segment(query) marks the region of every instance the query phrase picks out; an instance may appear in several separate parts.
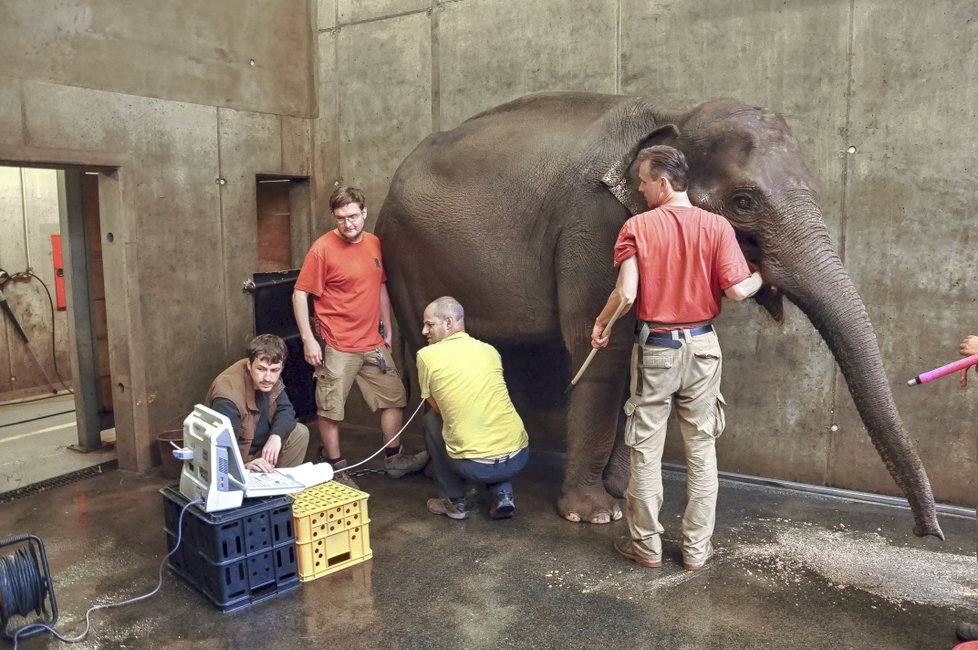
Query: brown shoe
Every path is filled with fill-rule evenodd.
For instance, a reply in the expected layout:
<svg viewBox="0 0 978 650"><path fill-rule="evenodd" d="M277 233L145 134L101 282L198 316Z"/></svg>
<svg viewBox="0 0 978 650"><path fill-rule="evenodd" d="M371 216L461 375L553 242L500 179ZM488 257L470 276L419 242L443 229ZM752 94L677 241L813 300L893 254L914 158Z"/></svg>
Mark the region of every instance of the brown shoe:
<svg viewBox="0 0 978 650"><path fill-rule="evenodd" d="M331 465L334 471L334 481L351 488L359 490L359 487L353 479L346 471L340 471L345 469L348 465L347 461L342 458ZM320 457L322 460L322 453L320 453Z"/></svg>
<svg viewBox="0 0 978 650"><path fill-rule="evenodd" d="M714 556L714 550L711 543L708 547L706 556L701 563L695 564L688 563L685 559L683 565L685 570L690 571L698 571L703 569Z"/></svg>
<svg viewBox="0 0 978 650"><path fill-rule="evenodd" d="M664 565L661 560L651 560L639 554L635 549L633 541L628 538L621 538L613 543L614 550L621 556L646 568L654 569L660 568Z"/></svg>

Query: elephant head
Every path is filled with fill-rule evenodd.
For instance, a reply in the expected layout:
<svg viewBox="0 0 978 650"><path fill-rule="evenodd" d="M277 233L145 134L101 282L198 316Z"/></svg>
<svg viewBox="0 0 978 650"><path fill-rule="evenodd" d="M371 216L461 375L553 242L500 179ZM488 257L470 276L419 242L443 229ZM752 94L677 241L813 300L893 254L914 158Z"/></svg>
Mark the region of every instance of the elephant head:
<svg viewBox="0 0 978 650"><path fill-rule="evenodd" d="M914 534L944 537L937 521L931 488L924 468L899 416L885 374L876 337L866 309L830 240L830 236L821 215L816 184L801 155L799 145L781 116L725 98L704 103L689 113L658 120L667 123L636 144L603 180L633 214L647 209L638 191L637 166L633 160L639 149L654 144L669 144L684 152L690 167L689 196L693 204L724 216L732 224L747 259L760 267L765 285L755 298L779 323L783 318L781 299L784 295L805 313L830 348L846 380L855 405L875 447L894 480L909 501L914 516Z"/></svg>

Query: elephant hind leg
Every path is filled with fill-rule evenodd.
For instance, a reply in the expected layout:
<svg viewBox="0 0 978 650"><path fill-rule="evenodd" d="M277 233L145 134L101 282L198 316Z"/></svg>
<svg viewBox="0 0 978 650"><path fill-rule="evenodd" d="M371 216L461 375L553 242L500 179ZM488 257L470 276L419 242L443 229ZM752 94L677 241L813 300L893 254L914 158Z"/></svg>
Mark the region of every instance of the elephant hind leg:
<svg viewBox="0 0 978 650"><path fill-rule="evenodd" d="M572 522L607 523L622 518L622 510L615 497L624 493L624 487L627 483L627 462L623 479L615 466L609 474L606 470L617 438L621 438L619 419L628 377L629 335L623 330L610 346L595 356L591 365L570 394L567 412L567 451L564 481L558 507L561 516ZM574 345L569 345L573 368L579 368L591 346L579 341ZM608 477L613 479L610 486L617 494L606 489Z"/></svg>
<svg viewBox="0 0 978 650"><path fill-rule="evenodd" d="M615 441L611 456L603 474L603 480L606 490L613 496L617 498L624 498L630 478L629 450L624 443L623 435L624 427L624 418L619 417Z"/></svg>

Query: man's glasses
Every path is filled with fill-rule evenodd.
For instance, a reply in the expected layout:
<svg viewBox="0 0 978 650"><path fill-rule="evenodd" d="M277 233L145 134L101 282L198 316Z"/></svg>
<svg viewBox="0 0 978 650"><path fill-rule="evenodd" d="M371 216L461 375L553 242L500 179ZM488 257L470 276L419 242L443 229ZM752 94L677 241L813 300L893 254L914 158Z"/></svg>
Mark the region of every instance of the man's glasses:
<svg viewBox="0 0 978 650"><path fill-rule="evenodd" d="M346 217L334 215L335 220L339 223L346 223L350 224L354 223L359 219L365 215L365 211L361 211L351 216L346 216Z"/></svg>

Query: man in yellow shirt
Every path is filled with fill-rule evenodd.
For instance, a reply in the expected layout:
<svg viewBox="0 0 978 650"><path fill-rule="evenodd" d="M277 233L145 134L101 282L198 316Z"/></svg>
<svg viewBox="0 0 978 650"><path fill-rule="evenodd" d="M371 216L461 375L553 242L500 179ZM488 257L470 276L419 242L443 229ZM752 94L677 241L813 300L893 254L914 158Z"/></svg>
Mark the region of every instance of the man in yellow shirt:
<svg viewBox="0 0 978 650"><path fill-rule="evenodd" d="M440 297L428 305L423 316L423 333L430 344L418 352L417 363L421 396L427 399L432 408L424 417L426 445L442 496L427 500L429 512L460 520L469 516L464 497L463 478L486 484L491 496L489 512L492 519L510 518L515 510L511 480L528 462L528 438L523 422L513 406L504 381L500 354L491 346L465 334L464 310L455 298Z"/></svg>

